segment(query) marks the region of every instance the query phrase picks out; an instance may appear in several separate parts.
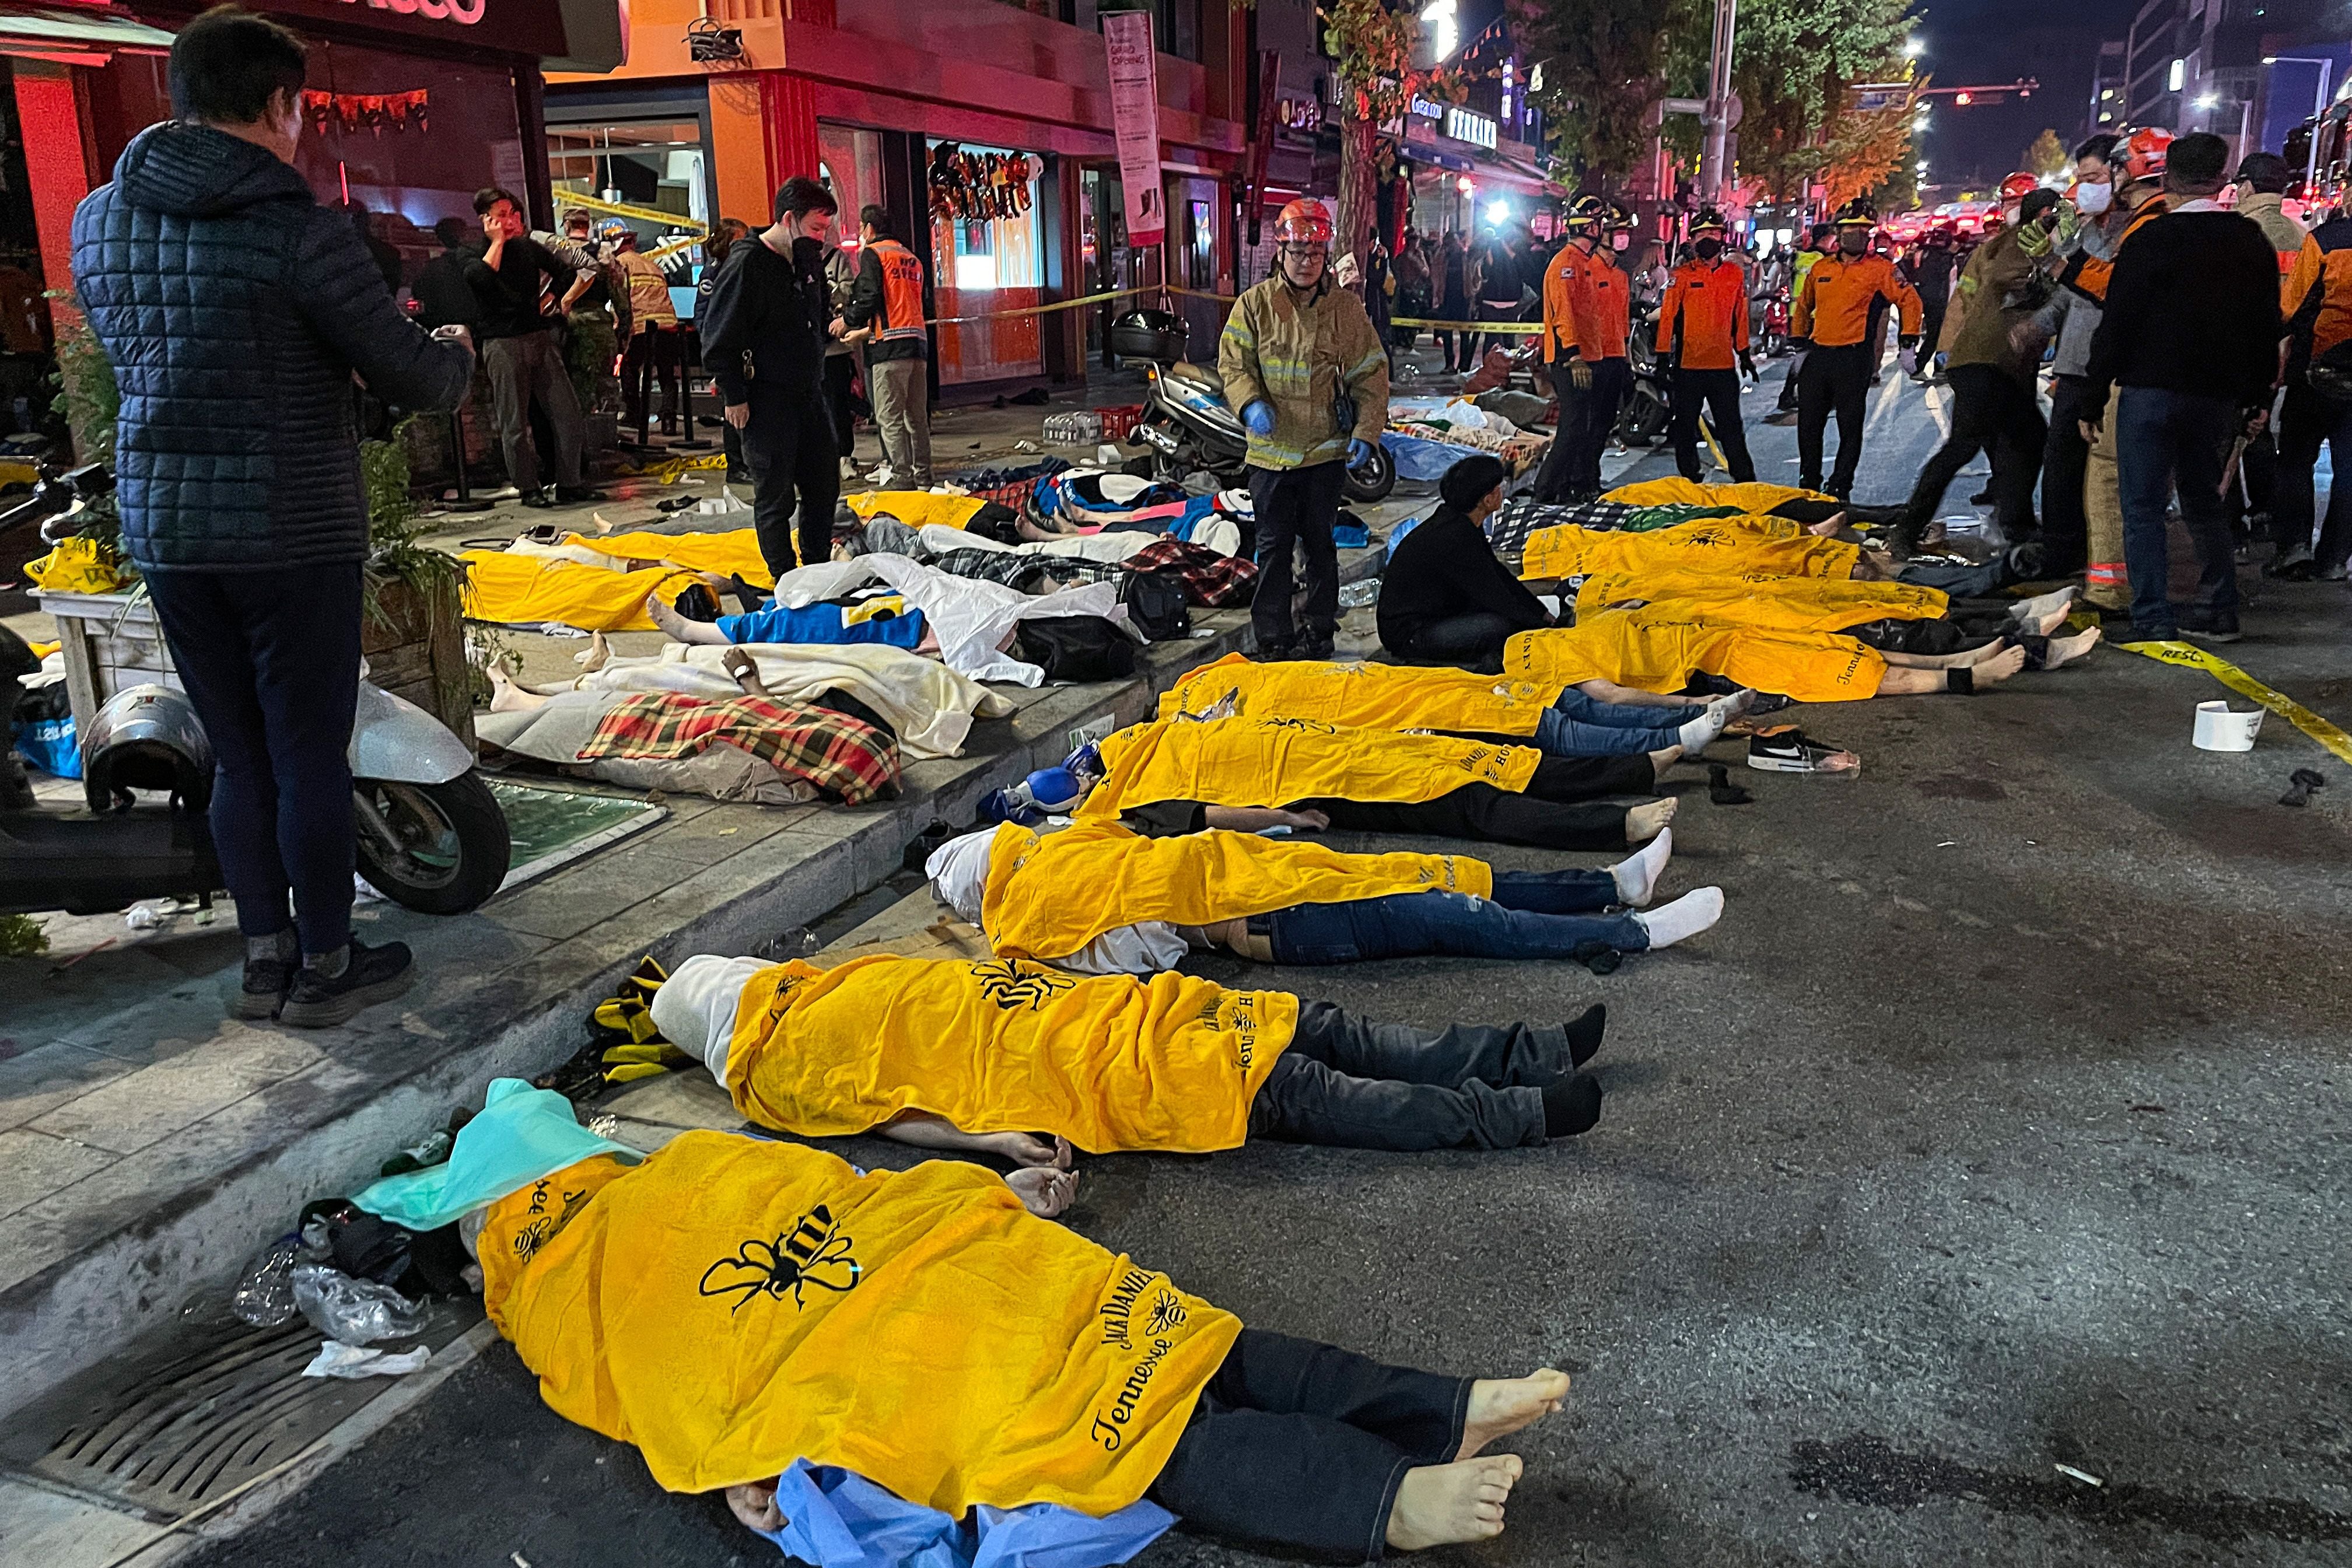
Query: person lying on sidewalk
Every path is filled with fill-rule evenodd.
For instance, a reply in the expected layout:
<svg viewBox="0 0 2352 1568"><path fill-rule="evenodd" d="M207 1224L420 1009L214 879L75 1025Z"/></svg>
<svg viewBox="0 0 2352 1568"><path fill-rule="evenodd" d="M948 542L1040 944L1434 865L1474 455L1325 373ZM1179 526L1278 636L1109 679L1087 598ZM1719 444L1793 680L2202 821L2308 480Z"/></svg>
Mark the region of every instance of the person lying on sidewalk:
<svg viewBox="0 0 2352 1568"><path fill-rule="evenodd" d="M1689 573L1604 573L1586 578L1577 593L1576 612L1580 621L1613 609L1648 609L1655 618L1769 631L1842 633L1882 652L1938 656L1959 653L2005 639L2025 648L2028 669L2054 668L2088 652L2101 637L2097 626L2071 637L2059 637L2079 587L2070 585L2028 600L1954 600L1939 591L1906 584L1743 574L1732 578Z"/></svg>
<svg viewBox="0 0 2352 1568"><path fill-rule="evenodd" d="M1002 1177L972 1163L931 1160L905 1172L862 1172L834 1155L791 1142L691 1130L638 1163L575 1126L489 1172L497 1101L459 1133L450 1164L408 1177L467 1189L436 1201L478 1263L485 1310L562 1417L638 1448L657 1485L673 1493L722 1492L739 1521L782 1544L779 1479L810 1466L838 1466L919 1507L961 1520L976 1508L1034 1510L1056 1539L1123 1543L1094 1561L1116 1562L1166 1528L1168 1510L1205 1532L1355 1560L1497 1536L1522 1459L1484 1450L1560 1408L1570 1379L1549 1368L1515 1379L1470 1379L1411 1371L1243 1323L1156 1270L1049 1222L1070 1204L1076 1175L1036 1167Z"/></svg>
<svg viewBox="0 0 2352 1568"><path fill-rule="evenodd" d="M681 963L654 994L652 1021L672 1046L702 1059L744 1116L761 1127L809 1138L873 1133L918 1147L994 1154L1024 1165L1068 1165L1072 1152L1214 1153L1253 1138L1398 1152L1520 1147L1588 1131L1601 1117L1601 1087L1580 1068L1600 1047L1606 1014L1597 1007L1565 1024L1454 1025L1439 1033L1358 1018L1333 1005L1277 992L1234 991L1188 974L1075 976L1036 962L939 960L882 954L822 968L700 954Z"/></svg>
<svg viewBox="0 0 2352 1568"><path fill-rule="evenodd" d="M1629 807L1593 797L1651 795L1661 772L1682 755L1678 746L1636 757L1548 758L1533 748L1443 736L1347 728L1298 717L1165 721L1128 727L1080 753L1079 786L1087 793L1069 805L1079 817L1150 822L1148 831L1182 833L1211 826L1255 832L1271 826L1436 836L1567 849L1616 849L1652 838L1674 818L1675 801L1654 798Z"/></svg>
<svg viewBox="0 0 2352 1568"><path fill-rule="evenodd" d="M1647 910L1673 849L1670 828L1630 858L1606 868L1507 872L1469 858L1413 853L1344 854L1323 846L1221 830L1152 838L1111 823L1091 821L1046 834L1013 822L949 839L924 866L935 895L985 934L998 956L1039 959L1076 973L1149 973L1174 968L1189 952L1221 948L1257 963L1321 964L1430 955L1571 961L1605 948L1632 953L1664 948L1712 927L1724 907L1720 889L1700 888L1654 911Z"/></svg>
<svg viewBox="0 0 2352 1568"><path fill-rule="evenodd" d="M1971 691L2011 677L2027 665L2027 648L1991 642L1968 651L1937 656L1878 651L1850 637L1824 632L1771 631L1675 619L1667 605L1610 611L1580 620L1576 626L1516 636L1506 652L1509 673L1525 679L1575 683L1597 679L1616 686L1679 690L1701 675L1717 676L1742 687L1802 702L1843 701L1884 696ZM2063 661L2089 647L2068 638Z"/></svg>
<svg viewBox="0 0 2352 1568"><path fill-rule="evenodd" d="M1256 663L1237 652L1188 672L1160 700L1158 717L1309 717L1349 728L1439 732L1527 742L1548 756L1625 756L1678 747L1692 755L1714 742L1730 721L1747 710L1752 693L1715 698L1644 696L1636 702L1604 701L1571 687L1557 688L1461 670L1356 662L1292 661Z"/></svg>
<svg viewBox="0 0 2352 1568"><path fill-rule="evenodd" d="M925 614L892 595L849 605L824 602L794 607L771 600L756 609L704 619L689 616L657 593L648 596L644 609L656 626L674 641L692 646L764 644L879 644L912 652L937 651L937 639L929 637Z"/></svg>

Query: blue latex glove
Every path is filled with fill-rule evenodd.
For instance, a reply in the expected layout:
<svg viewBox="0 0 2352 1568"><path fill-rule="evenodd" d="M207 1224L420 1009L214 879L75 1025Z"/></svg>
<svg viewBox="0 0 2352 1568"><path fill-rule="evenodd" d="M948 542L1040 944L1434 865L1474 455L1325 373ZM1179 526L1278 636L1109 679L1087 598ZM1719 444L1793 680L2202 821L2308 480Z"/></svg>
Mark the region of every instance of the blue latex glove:
<svg viewBox="0 0 2352 1568"><path fill-rule="evenodd" d="M1270 437L1276 427L1276 413L1268 401L1259 398L1245 405L1241 413L1242 421L1252 434L1261 437Z"/></svg>
<svg viewBox="0 0 2352 1568"><path fill-rule="evenodd" d="M1347 465L1351 468L1370 460L1373 449L1370 444L1359 438L1350 438L1347 450Z"/></svg>

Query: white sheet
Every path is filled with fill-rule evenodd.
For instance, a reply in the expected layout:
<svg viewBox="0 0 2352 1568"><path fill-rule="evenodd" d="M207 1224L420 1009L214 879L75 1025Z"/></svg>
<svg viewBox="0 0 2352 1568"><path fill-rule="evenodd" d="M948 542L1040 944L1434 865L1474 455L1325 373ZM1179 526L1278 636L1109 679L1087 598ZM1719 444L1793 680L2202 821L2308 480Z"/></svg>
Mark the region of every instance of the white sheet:
<svg viewBox="0 0 2352 1568"><path fill-rule="evenodd" d="M843 689L876 710L898 731L902 755L909 759L961 755L973 719L1006 717L1014 710L1009 700L930 658L877 645L751 645L742 647L756 662L761 681L779 697L808 701L832 687ZM656 657L615 658L581 681L583 689L677 690L707 697L734 697L740 689L720 666L723 647L669 644Z"/></svg>
<svg viewBox="0 0 2352 1568"><path fill-rule="evenodd" d="M870 580L883 580L925 615L947 668L977 679L1003 681L1031 687L1044 684L1044 670L1002 651L1019 620L1042 616L1097 616L1123 626L1126 616L1115 583L1095 584L1034 597L999 584L959 577L919 563L901 554L876 553L844 562L827 562L789 572L777 584L778 602L793 608L833 598Z"/></svg>

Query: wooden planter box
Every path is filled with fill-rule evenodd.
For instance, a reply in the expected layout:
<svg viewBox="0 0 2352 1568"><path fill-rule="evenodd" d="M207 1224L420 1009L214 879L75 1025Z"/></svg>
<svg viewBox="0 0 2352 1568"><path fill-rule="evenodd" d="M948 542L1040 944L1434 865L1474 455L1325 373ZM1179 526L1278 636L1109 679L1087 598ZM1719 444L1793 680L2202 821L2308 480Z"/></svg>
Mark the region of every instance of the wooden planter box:
<svg viewBox="0 0 2352 1568"><path fill-rule="evenodd" d="M34 595L40 608L54 617L61 638L68 697L78 729L84 733L103 703L127 687L154 683L181 688L150 601L126 593L94 595L39 592ZM362 623L362 651L373 683L430 711L471 749L475 744L470 683L461 619L453 615L436 623L404 585L394 582L381 592L383 620L369 619Z"/></svg>

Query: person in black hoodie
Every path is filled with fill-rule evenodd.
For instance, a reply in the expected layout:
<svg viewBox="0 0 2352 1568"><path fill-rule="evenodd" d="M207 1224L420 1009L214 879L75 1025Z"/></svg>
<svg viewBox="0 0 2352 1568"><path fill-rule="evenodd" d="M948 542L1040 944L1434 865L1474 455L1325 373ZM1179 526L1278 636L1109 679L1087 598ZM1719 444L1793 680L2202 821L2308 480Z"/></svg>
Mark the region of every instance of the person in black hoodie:
<svg viewBox="0 0 2352 1568"><path fill-rule="evenodd" d="M446 411L465 395L473 364L463 325L428 333L404 315L347 216L320 204L292 163L304 122L305 46L278 24L224 5L194 20L174 39L168 72L176 117L142 131L74 215L72 270L80 304L121 384L116 495L124 549L142 574L176 671L215 754L209 823L247 952L232 1015L310 1026L338 1023L411 983L411 952L403 943L362 944L351 932L355 846L347 750L357 705L368 529L350 385L354 374L386 405Z"/></svg>
<svg viewBox="0 0 2352 1568"><path fill-rule="evenodd" d="M2239 635L2234 551L2220 491L2231 447L2241 436L2259 427L2277 380L2282 331L2278 258L2259 226L2212 201L2225 181L2229 145L2219 136L2193 132L2171 142L2164 179L2172 212L2138 231L2119 249L2087 370L2082 427L2088 441L2105 420L2110 385L2120 386L2115 414L2133 631L2142 640L2175 640L2180 633L2227 642ZM2202 569L2196 603L2175 606L2168 594L2167 504L2177 483L2183 521L2195 543Z"/></svg>
<svg viewBox="0 0 2352 1568"><path fill-rule="evenodd" d="M1517 633L1555 625L1538 599L1496 559L1481 523L1500 506L1507 471L1500 460L1481 455L1458 461L1440 480L1441 504L1395 547L1384 571L1376 611L1380 641L1389 653L1406 663L1457 666L1484 673L1500 673L1504 642Z"/></svg>
<svg viewBox="0 0 2352 1568"><path fill-rule="evenodd" d="M764 561L775 575L831 559L831 526L839 491L839 458L823 378L831 296L824 272L824 241L837 211L837 201L821 183L794 175L777 193L772 226L730 246L699 323L701 353L724 401L723 416L737 430L754 482L753 521ZM796 535L792 521L796 491L799 509Z"/></svg>

